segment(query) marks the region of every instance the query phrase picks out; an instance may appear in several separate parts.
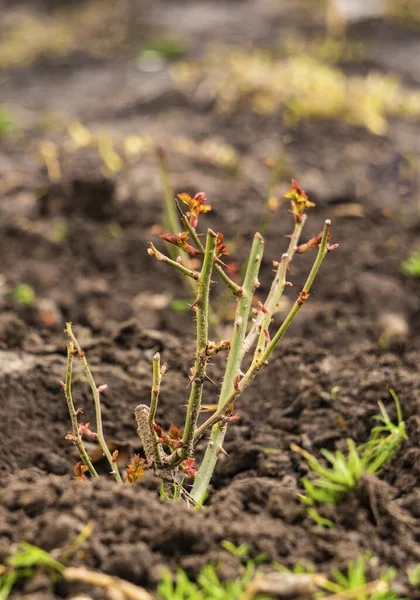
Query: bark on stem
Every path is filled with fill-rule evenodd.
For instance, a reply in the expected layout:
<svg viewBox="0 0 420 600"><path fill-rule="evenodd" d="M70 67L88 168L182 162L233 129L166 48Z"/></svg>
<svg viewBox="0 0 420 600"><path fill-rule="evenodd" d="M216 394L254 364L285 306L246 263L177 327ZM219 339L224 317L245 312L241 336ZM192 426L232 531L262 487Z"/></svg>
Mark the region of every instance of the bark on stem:
<svg viewBox="0 0 420 600"><path fill-rule="evenodd" d="M111 472L118 483L123 483L116 463L112 460L112 456L106 444L103 433L101 408L100 393L96 385L86 358L85 353L81 348L73 332L71 323L66 323L66 331L78 353L80 359L84 368L85 374L92 391L95 409L96 427L97 439L108 462L111 468Z"/></svg>
<svg viewBox="0 0 420 600"><path fill-rule="evenodd" d="M74 405L72 395L72 369L74 353L74 347L73 342L67 342L67 358L66 377L65 381L64 392L68 407L72 426L73 441L78 450L81 459L88 469L92 477L98 477L98 475L85 448L79 432L79 427L77 415Z"/></svg>
<svg viewBox="0 0 420 600"><path fill-rule="evenodd" d="M196 312L197 324L196 354L191 386L191 391L188 403L187 412L182 441L183 446L178 452L179 457L184 460L192 455L193 449L193 440L201 405L203 385L206 377L206 366L209 358L206 352L208 344L209 299L211 279L215 257L215 252L217 237L216 233L209 229L207 233L205 252L202 268L197 285L197 298L193 305Z"/></svg>
<svg viewBox="0 0 420 600"><path fill-rule="evenodd" d="M248 262L247 269L243 285L243 295L238 298L230 350L227 361L226 369L218 404L218 410L223 406L239 384L240 370L242 355L242 349L246 332L253 294L255 289L258 285L258 275L263 255L264 241L258 232L254 238ZM201 504L205 495L218 458L218 454L221 450L226 430L226 423L217 423L213 428L208 446L200 468L195 478L191 493L192 499Z"/></svg>

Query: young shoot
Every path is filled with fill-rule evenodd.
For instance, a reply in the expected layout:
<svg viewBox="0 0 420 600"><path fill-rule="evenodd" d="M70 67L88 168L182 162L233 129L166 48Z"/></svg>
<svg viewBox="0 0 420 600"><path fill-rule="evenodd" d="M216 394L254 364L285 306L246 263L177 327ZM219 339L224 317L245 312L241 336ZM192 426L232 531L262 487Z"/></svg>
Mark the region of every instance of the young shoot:
<svg viewBox="0 0 420 600"><path fill-rule="evenodd" d="M294 444L290 445L292 450L301 454L308 462L309 470L318 475L313 479L303 478L302 482L307 494L300 497L304 503L311 506L317 503L338 504L345 495L355 490L360 480L364 474L377 474L383 465L391 460L404 440L408 440L399 401L395 391L391 389L390 392L395 402L397 414L397 425L392 422L382 402L378 402L381 413L373 418L381 423L373 428L368 441L357 448L353 440L347 439L348 449L347 457L340 451L333 453L323 449L321 453L330 465L325 466L313 455Z"/></svg>
<svg viewBox="0 0 420 600"><path fill-rule="evenodd" d="M183 253L176 257L167 256L150 241L147 253L160 262L179 271L190 283L194 290L194 299L191 305L196 324L196 340L194 361L191 367L185 422L182 428L172 424L166 433L159 424L159 397L161 380L166 371L166 365L160 366L160 357L157 353L153 359L151 401L149 406L142 404L135 408L137 431L144 449L145 462L141 463L137 457L130 469L129 481L141 477L145 467L151 468L162 483L161 494L168 498L181 498L190 506L201 506L208 493L210 481L220 454L224 453L223 445L228 425L240 417L234 411L235 403L269 361L275 349L299 311L309 298L314 281L327 254L339 246L330 242L331 221L325 221L321 232L304 243L299 242L309 209L314 205L296 181L292 179L292 187L284 196L290 203L293 225L286 253L282 254L273 262L275 269L270 289L264 302L254 299L254 292L259 286L259 273L264 251L264 240L258 232L254 235L242 282L234 281L225 262L228 253L222 233L208 229L204 238L200 239L197 229L200 218L212 209L204 193L200 192L192 196L186 193L179 194L175 204L184 230L165 233L160 236L165 242L173 245ZM63 384L72 422L71 439L79 451L80 459L78 470L81 479L88 470L94 478L96 474L81 440L82 433L96 438L101 447L116 480L122 482L115 456L110 454L103 436L99 396L104 386L96 387L85 355L68 324L67 330L70 340L66 383ZM87 424L83 426L79 423L71 398L71 362L74 353L79 355L92 391L96 417L96 431L91 432ZM210 333L211 317L211 290L214 276L231 292L236 304L230 339L211 341ZM290 310L280 325L273 325L281 297L286 288L292 285L287 279L288 270L296 255L316 250L315 259L305 282L297 294ZM206 384L215 384L207 372L212 356L220 352L227 354L224 372L217 378L222 381L217 402L208 418L202 421L201 415L209 405L205 400ZM198 467L195 461L195 448L204 437L208 440L204 458ZM194 480L190 491L179 484L179 470L185 478ZM180 203L188 208L186 214L182 211ZM185 261L185 257L193 257L194 261Z"/></svg>

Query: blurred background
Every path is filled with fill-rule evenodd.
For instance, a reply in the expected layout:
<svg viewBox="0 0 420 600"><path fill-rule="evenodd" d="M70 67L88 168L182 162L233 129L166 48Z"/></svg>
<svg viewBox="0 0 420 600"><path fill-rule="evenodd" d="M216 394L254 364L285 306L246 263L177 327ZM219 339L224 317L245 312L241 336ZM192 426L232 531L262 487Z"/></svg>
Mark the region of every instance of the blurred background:
<svg viewBox="0 0 420 600"><path fill-rule="evenodd" d="M414 290L420 266L416 229L419 218L420 10L419 0L287 0L177 1L145 0L2 1L0 29L0 185L4 254L2 297L7 309L11 298L28 306L39 306L32 322L50 327L70 316L96 328L144 312L144 300L133 301L149 282L131 278L148 259L137 242L160 232L165 183L156 163L156 146L164 149L172 187L175 192L205 190L214 208L209 218L231 238L230 250L242 252L241 238L249 236L260 222L270 245L289 230L279 212L283 194L294 176L317 204L312 236L327 215L335 219L334 232L343 246L339 261L344 279L334 293L348 306L357 301L357 310L376 315L379 297L386 314L397 314L396 329L405 338L410 330L405 311L416 321L419 309L414 299L402 308L398 281ZM70 281L74 296L71 301L61 286L62 260L68 260L70 252L81 277L89 277L88 284ZM374 340L382 339L384 323L366 324ZM354 273L367 275L360 290ZM377 289L391 289L383 299ZM87 300L89 284L97 289ZM109 281L113 281L113 301L110 297Z"/></svg>

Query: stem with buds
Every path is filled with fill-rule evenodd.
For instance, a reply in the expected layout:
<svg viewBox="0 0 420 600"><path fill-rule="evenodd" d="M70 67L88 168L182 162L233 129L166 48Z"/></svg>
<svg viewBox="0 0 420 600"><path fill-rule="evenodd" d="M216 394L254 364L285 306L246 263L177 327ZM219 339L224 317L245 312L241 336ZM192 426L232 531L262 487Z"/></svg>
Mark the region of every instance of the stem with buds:
<svg viewBox="0 0 420 600"><path fill-rule="evenodd" d="M236 296L240 297L243 293L243 289L237 284L232 280L231 280L222 267L223 263L217 257L215 260L214 269L226 286L231 289L232 293ZM180 217L182 223L190 234L196 248L199 252L202 257L205 253L205 249L200 240L194 228L190 224L187 218L182 211L179 204L178 200L175 199L176 204Z"/></svg>
<svg viewBox="0 0 420 600"><path fill-rule="evenodd" d="M67 403L72 426L72 440L77 448L81 459L88 469L92 477L99 477L84 446L79 430L78 418L77 417L78 413L75 409L72 396L72 371L74 352L74 346L72 342L67 342L67 362L65 383L62 385Z"/></svg>
<svg viewBox="0 0 420 600"><path fill-rule="evenodd" d="M231 344L224 378L218 404L218 410L223 406L239 384L242 349L246 332L253 294L258 284L258 275L262 259L264 246L263 237L258 233L255 235L248 262L247 270L242 288L243 292L242 296L238 299ZM217 461L218 455L222 448L226 430L226 423L221 422L214 425L203 461L195 479L191 494L192 498L200 504L206 492Z"/></svg>
<svg viewBox="0 0 420 600"><path fill-rule="evenodd" d="M198 280L200 274L196 271L194 271L182 265L182 263L171 259L156 249L152 242L149 242L148 247L148 255L155 256L157 260L167 263L171 266L175 267L178 270L184 275L186 275L196 281Z"/></svg>
<svg viewBox="0 0 420 600"><path fill-rule="evenodd" d="M155 421L157 411L161 381L166 369L166 364L161 367L159 353L154 354L150 407L140 404L134 409L138 430L148 464L159 478L168 497L182 497L189 506L201 506L205 496L220 453L224 452L223 445L228 422L239 417L232 414L235 402L266 364L296 315L310 295L311 288L326 254L339 245L329 245L330 221L326 219L322 232L305 243L297 246L306 218L305 210L314 205L296 181L292 179L292 187L284 197L290 200L295 223L288 249L276 266L275 275L265 303L258 302L259 311L247 335L253 296L258 283L258 276L263 256L264 240L259 233L255 233L242 286L232 281L225 272L219 256L228 254L222 234L208 229L204 247L196 231L199 216L211 210L204 193L200 192L193 197L186 193L177 195L190 209L185 215L176 203L185 232L179 233L166 233L161 236L166 241L203 260L200 272L191 269L179 256L175 260L163 254L150 242L148 250L149 254L175 268L187 277L197 296L191 307L195 310L197 323L195 360L190 379L191 387L183 432L172 423L167 434ZM105 443L102 428L100 394L106 386L96 386L84 353L77 341L68 322L66 331L69 337L66 380L63 384L72 422L73 433L70 437L77 447L83 461L93 476L98 476L83 446L71 393L72 357L77 350L92 391L95 405L98 441L112 469L115 479L121 482L118 468ZM213 270L236 296L236 310L231 339L209 343L209 325L212 321L209 299ZM271 339L269 329L287 283L287 270L296 252L301 253L317 247L318 252L308 277L294 304ZM211 381L206 372L209 358L223 349L229 352L216 411L198 427L197 423L202 406L203 387L206 380ZM211 433L203 461L197 473L193 456L195 446L211 428ZM180 466L188 477L195 478L190 494L177 482L177 472ZM244 375L241 370L244 357L255 344L255 349L249 366ZM168 446L170 455L162 447ZM194 247L187 241L190 236Z"/></svg>
<svg viewBox="0 0 420 600"><path fill-rule="evenodd" d="M84 368L85 374L92 391L95 409L97 439L108 462L111 468L111 471L117 482L122 483L122 480L116 462L114 461L105 441L103 432L100 395L101 389L97 387L91 372L84 352L81 348L73 332L71 323L66 323L66 331L72 342L78 354Z"/></svg>
<svg viewBox="0 0 420 600"><path fill-rule="evenodd" d="M208 316L209 296L211 279L215 258L215 253L217 234L209 229L207 235L203 266L198 280L197 289L197 298L194 303L197 319L197 330L196 353L195 363L192 376L191 391L188 403L187 413L182 441L183 446L179 451L180 457L184 459L191 456L193 448L193 440L197 421L201 406L203 385L206 378L206 367L209 357L207 354L208 338Z"/></svg>
<svg viewBox="0 0 420 600"><path fill-rule="evenodd" d="M242 392L246 389L256 376L261 369L267 362L273 351L287 330L297 313L303 305L304 301L309 297L309 292L320 267L328 251L328 247L327 243L331 222L327 219L324 224L323 235L316 259L303 288L289 313L271 341L267 345L264 351L259 355L255 353L251 365L243 378L238 385L218 408L215 413L196 430L194 441L194 445L201 439L208 429L223 420L225 414Z"/></svg>
<svg viewBox="0 0 420 600"><path fill-rule="evenodd" d="M257 316L245 340L243 348L243 354L247 354L254 344L257 337L263 335L265 330L270 322L272 317L275 312L285 287L286 283L286 277L287 269L292 261L297 248L301 233L306 220L305 213L300 220L295 222L294 230L291 236L287 251L278 265L276 275L273 281L268 295L263 305L267 311L265 314L262 310ZM286 268L283 259L286 254L288 258Z"/></svg>

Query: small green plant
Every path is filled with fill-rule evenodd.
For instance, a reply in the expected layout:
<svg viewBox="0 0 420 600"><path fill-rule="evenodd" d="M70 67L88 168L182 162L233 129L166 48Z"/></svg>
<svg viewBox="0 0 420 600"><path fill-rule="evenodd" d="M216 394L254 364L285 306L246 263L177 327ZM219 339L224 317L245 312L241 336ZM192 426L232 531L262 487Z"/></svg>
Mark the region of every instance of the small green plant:
<svg viewBox="0 0 420 600"><path fill-rule="evenodd" d="M299 561L290 569L279 563L274 563L273 566L275 569L283 573L292 574L315 574L316 572L315 566L312 562L304 561Z"/></svg>
<svg viewBox="0 0 420 600"><path fill-rule="evenodd" d="M411 586L416 586L420 585L420 563L417 564L417 565L411 568L407 569L407 575Z"/></svg>
<svg viewBox="0 0 420 600"><path fill-rule="evenodd" d="M158 596L164 600L240 600L250 582L255 576L257 572L255 562L249 559L244 568L244 572L239 577L234 580L224 581L220 581L215 566L210 564L202 568L197 578L197 582L195 584L182 569L176 569L175 579L169 570L164 571L162 581L157 590Z"/></svg>
<svg viewBox="0 0 420 600"><path fill-rule="evenodd" d="M391 388L389 391L395 403L397 416L397 422L395 425L391 420L381 400L378 404L381 414L372 417L380 423L371 430L371 434L367 443L359 446L359 450L362 451L363 462L369 468L369 472L374 473L378 472L384 464L391 460L399 448L402 442L408 439L406 432L406 427L402 417L402 413L399 399L395 391Z"/></svg>
<svg viewBox="0 0 420 600"><path fill-rule="evenodd" d="M130 582L82 567L69 567L65 566L67 562L79 549L92 532L94 526L90 521L72 542L58 551L58 560L49 553L38 547L22 541L16 549L6 560L5 564L0 564L0 600L7 600L11 592L22 585L25 581L34 577L40 573L47 575L53 588L58 581L63 579L69 582L78 582L106 589L111 597L126 598L134 598L138 600L155 600L145 589L136 586Z"/></svg>
<svg viewBox="0 0 420 600"><path fill-rule="evenodd" d="M308 462L309 469L319 476L312 480L303 477L302 483L307 494L300 497L304 503L312 506L317 503L337 504L342 500L343 496L355 490L360 480L364 474L373 474L378 473L383 465L391 460L403 441L408 439L404 422L402 418L400 403L395 391L391 389L390 392L395 402L397 414L397 425L392 422L382 402L378 402L381 414L373 418L381 423L372 429L369 440L357 448L353 440L347 439L348 451L346 456L340 451L333 453L324 449L320 451L329 464L325 466L313 455L294 444L291 445L291 449L301 454Z"/></svg>
<svg viewBox="0 0 420 600"><path fill-rule="evenodd" d="M307 495L301 497L302 501L310 506L317 503L337 504L342 498L342 497L355 489L365 471L365 466L353 440L347 439L348 453L347 457L339 450L334 454L324 449L320 452L330 464L326 466L319 462L315 456L293 444L291 445L291 449L301 454L308 462L309 469L319 476L312 481L304 477L302 481Z"/></svg>
<svg viewBox="0 0 420 600"><path fill-rule="evenodd" d="M5 565L0 565L0 600L6 600L15 585L20 582L33 577L37 572L41 571L46 572L53 583L64 570L64 565L57 561L47 552L26 542L21 542L16 550L7 560Z"/></svg>
<svg viewBox="0 0 420 600"><path fill-rule="evenodd" d="M420 277L420 252L416 251L410 254L407 258L401 265L401 272L405 275L416 278Z"/></svg>
<svg viewBox="0 0 420 600"><path fill-rule="evenodd" d="M314 580L321 591L316 593L315 598L323 598L328 599L331 592L334 598L338 599L359 600L402 600L392 588L391 583L396 574L395 570L391 568L386 571L376 580L370 580L368 574L369 566L377 563L377 559L371 556L370 551L357 557L354 561L350 561L344 573L337 569L333 569L329 578L323 575L316 573L315 566L311 563L299 562L291 569L279 564L274 564L273 567L283 573L292 574L303 574L314 575Z"/></svg>
<svg viewBox="0 0 420 600"><path fill-rule="evenodd" d="M36 295L34 289L29 285L25 283L21 283L11 290L9 295L12 299L18 303L23 306L30 306L34 303L36 299Z"/></svg>
<svg viewBox="0 0 420 600"><path fill-rule="evenodd" d="M180 233L163 233L160 238L201 262L201 270L196 270L185 264L181 255L174 259L162 253L150 241L148 251L149 255L180 272L193 282L195 298L191 306L196 316L196 349L194 363L190 370L190 388L184 429L172 424L166 433L156 421L161 381L167 370L167 364L161 365L159 353L153 357L151 406L140 405L135 408L137 429L146 457L146 465L151 468L162 482L167 498L173 498L175 489L190 506L201 506L207 494L210 481L223 445L228 423L240 418L234 411L234 404L266 364L296 315L308 299L314 280L327 253L337 248L337 244L330 244L330 221L326 220L322 231L307 242L299 245L299 240L307 217L306 212L313 204L296 181L292 180L292 187L284 196L290 201L294 224L287 252L274 264L275 274L265 303L254 300L254 293L259 284L258 277L264 249L264 240L258 232L254 236L242 286L230 279L223 257L229 255L222 234L208 229L204 245L196 230L200 216L212 210L204 193L198 193L193 197L186 193L177 196L189 209L184 215L177 200L176 204L184 230ZM100 394L106 390L106 385L96 386L85 355L68 322L66 330L70 340L67 346L67 368L66 381L61 383L65 393L72 421L72 431L68 436L78 449L81 460L76 474L83 478L88 470L93 477L98 476L84 448L82 436L87 435L98 440L116 481L123 482L117 466L117 457L108 450L102 428ZM230 339L213 342L209 337L210 307L210 291L213 274L226 286L236 299L236 310ZM317 254L307 279L290 310L280 326L270 332L272 321L284 290L291 285L287 280L288 269L294 256L316 248ZM90 431L89 424L78 423L79 409L75 410L71 389L73 356L79 355L93 395L96 419L96 431ZM218 401L213 413L199 425L198 419L203 407L203 392L205 382L215 384L206 372L210 359L220 352L228 353ZM210 436L203 460L199 468L195 465L194 451L196 446L210 432ZM179 486L178 470L183 470L183 475L194 480L191 492ZM252 360L243 360L248 353Z"/></svg>
<svg viewBox="0 0 420 600"><path fill-rule="evenodd" d="M346 574L337 569L332 570L331 575L335 581L329 580L323 583L323 588L335 594L355 600L404 600L391 588L391 583L396 574L394 569L389 569L377 580L369 581L367 573L367 569L370 561L377 561L371 557L370 553L366 553L349 562Z"/></svg>

